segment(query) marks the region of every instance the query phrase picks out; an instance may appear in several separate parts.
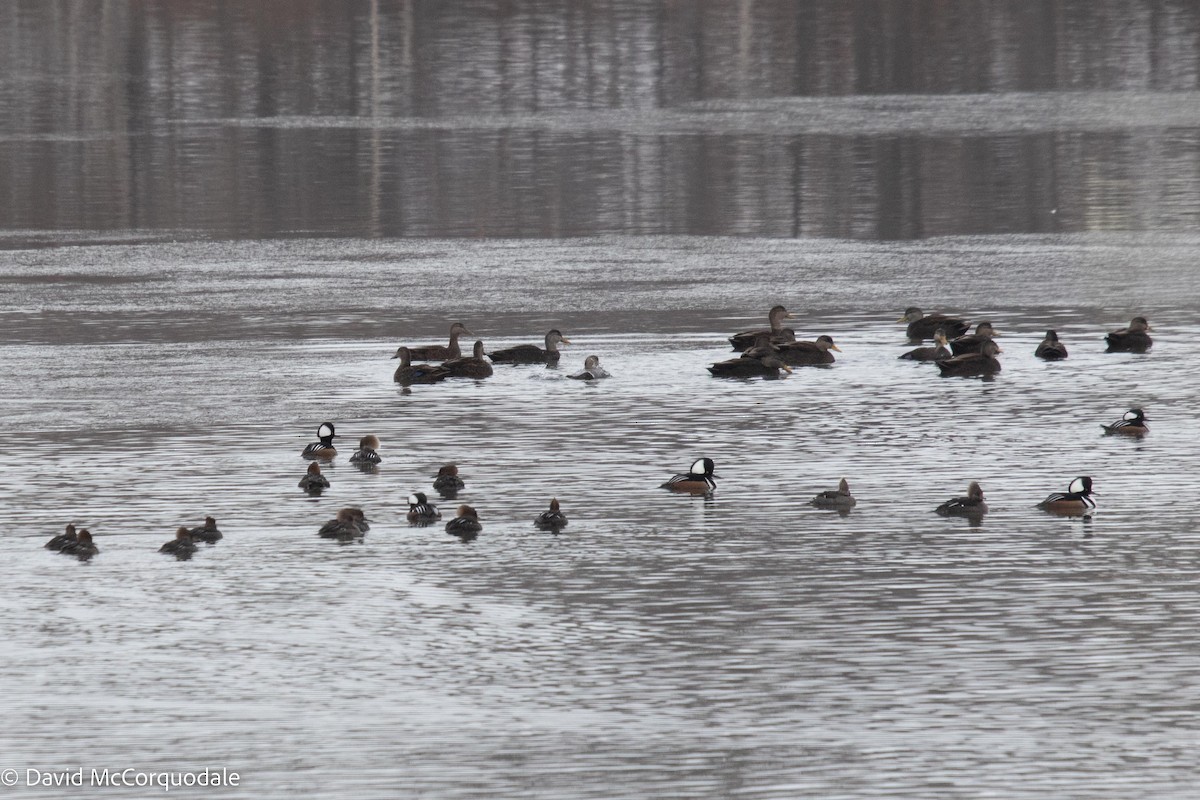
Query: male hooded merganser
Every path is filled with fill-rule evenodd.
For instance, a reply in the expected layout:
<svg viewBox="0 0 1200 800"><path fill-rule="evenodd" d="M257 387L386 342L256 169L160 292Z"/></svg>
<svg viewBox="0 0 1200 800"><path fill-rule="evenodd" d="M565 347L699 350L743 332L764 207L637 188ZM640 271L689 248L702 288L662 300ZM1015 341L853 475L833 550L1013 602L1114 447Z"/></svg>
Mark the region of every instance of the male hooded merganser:
<svg viewBox="0 0 1200 800"><path fill-rule="evenodd" d="M332 440L337 437L333 423L326 421L319 426L317 433L319 441L310 444L302 451L302 457L307 459L326 460L332 460L338 453L333 445Z"/></svg>
<svg viewBox="0 0 1200 800"><path fill-rule="evenodd" d="M552 329L545 336L545 349L529 344L521 345L487 354L494 363L530 364L541 363L556 364L561 356L557 345L571 343L558 329Z"/></svg>
<svg viewBox="0 0 1200 800"><path fill-rule="evenodd" d="M1068 352L1066 346L1059 339L1057 333L1053 330L1047 330L1043 341L1039 344L1035 350L1035 357L1041 358L1045 360L1061 360L1068 357Z"/></svg>
<svg viewBox="0 0 1200 800"><path fill-rule="evenodd" d="M687 473L674 475L671 479L659 486L672 491L694 494L708 494L714 491L716 487L714 479L720 477L714 474L715 466L713 460L709 458L701 458L694 462Z"/></svg>
<svg viewBox="0 0 1200 800"><path fill-rule="evenodd" d="M997 335L991 322L985 321L977 324L975 333L957 337L949 342L953 355L981 352L983 345Z"/></svg>
<svg viewBox="0 0 1200 800"><path fill-rule="evenodd" d="M383 461L377 452L380 446L380 441L375 435L367 435L360 439L360 448L352 454L349 460L354 464L375 466Z"/></svg>
<svg viewBox="0 0 1200 800"><path fill-rule="evenodd" d="M55 536L44 545L45 548L55 551L61 551L66 546L77 541L76 528L73 523L68 523L65 528L65 532Z"/></svg>
<svg viewBox="0 0 1200 800"><path fill-rule="evenodd" d="M933 335L935 346L925 346L916 348L901 355L897 359L930 362L944 360L951 358L952 354L948 347L947 337L944 329L939 328Z"/></svg>
<svg viewBox="0 0 1200 800"><path fill-rule="evenodd" d="M174 556L180 560L187 560L196 552L197 548L189 531L186 527L179 527L176 532L175 538L165 543L160 547L159 552L169 554Z"/></svg>
<svg viewBox="0 0 1200 800"><path fill-rule="evenodd" d="M308 493L314 495L318 495L325 489L331 487L328 479L323 475L317 462L314 461L309 464L306 475L299 481L299 487Z"/></svg>
<svg viewBox="0 0 1200 800"><path fill-rule="evenodd" d="M80 529L77 533L75 541L67 543L59 552L76 556L79 560L84 561L88 560L98 553L98 548L94 543L91 535L88 529Z"/></svg>
<svg viewBox="0 0 1200 800"><path fill-rule="evenodd" d="M1051 512L1070 515L1084 515L1096 508L1096 502L1090 497L1093 493L1092 486L1092 478L1087 476L1080 476L1071 481L1066 493L1052 493L1045 500L1038 504L1037 508Z"/></svg>
<svg viewBox="0 0 1200 800"><path fill-rule="evenodd" d="M1106 434L1115 434L1135 436L1141 436L1149 432L1148 419L1140 407L1126 411L1121 420L1111 425L1101 425Z"/></svg>
<svg viewBox="0 0 1200 800"><path fill-rule="evenodd" d="M735 378L760 376L767 377L778 377L781 369L790 374L793 370L776 355L768 355L761 357L748 357L743 356L716 363L707 368L714 377L731 377Z"/></svg>
<svg viewBox="0 0 1200 800"><path fill-rule="evenodd" d="M395 371L393 376L394 382L404 385L434 383L445 379L450 373L440 365L420 364L411 364L412 357L409 348L401 346L392 358L400 358L400 364Z"/></svg>
<svg viewBox="0 0 1200 800"><path fill-rule="evenodd" d="M909 339L918 341L932 338L938 329L943 329L948 337L956 337L967 333L969 329L968 323L961 319L952 317L936 312L925 316L919 307L909 307L897 322L902 323L908 323L907 334Z"/></svg>
<svg viewBox="0 0 1200 800"><path fill-rule="evenodd" d="M318 531L318 535L323 538L336 539L342 541L362 538L367 527L360 509L346 507L339 510L335 519L326 522Z"/></svg>
<svg viewBox="0 0 1200 800"><path fill-rule="evenodd" d="M411 523L422 525L426 525L442 517L437 507L428 502L428 497L424 493L418 492L408 496L409 509L406 519Z"/></svg>
<svg viewBox="0 0 1200 800"><path fill-rule="evenodd" d="M793 317L783 305L776 305L768 313L770 329L756 329L735 334L728 339L734 350L743 351L755 345L759 336L767 335L771 344L781 344L795 340L795 334L793 330L783 327L782 320Z"/></svg>
<svg viewBox="0 0 1200 800"><path fill-rule="evenodd" d="M482 529L482 525L474 508L468 505L460 505L457 510L456 517L447 523L445 527L447 533L462 537L475 537Z"/></svg>
<svg viewBox="0 0 1200 800"><path fill-rule="evenodd" d="M458 474L458 467L454 464L448 464L441 467L438 472L433 483L433 488L443 494L451 493L455 493L465 488L465 484Z"/></svg>
<svg viewBox="0 0 1200 800"><path fill-rule="evenodd" d="M610 377L610 374L601 366L599 357L595 355L590 355L585 358L584 367L582 371L567 376L570 378L580 380L596 380Z"/></svg>
<svg viewBox="0 0 1200 800"><path fill-rule="evenodd" d="M485 354L484 343L476 340L473 350L473 355L469 357L461 357L445 361L442 366L449 371L449 377L464 377L478 379L482 379L493 375L493 366L484 359Z"/></svg>
<svg viewBox="0 0 1200 800"><path fill-rule="evenodd" d="M833 508L837 509L854 507L858 501L851 495L847 480L842 477L836 490L823 491L811 499L810 504L820 508Z"/></svg>
<svg viewBox="0 0 1200 800"><path fill-rule="evenodd" d="M475 335L460 322L456 322L451 325L448 346L439 345L407 347L411 358L415 360L430 360L441 361L461 357L461 350L458 340L461 335Z"/></svg>
<svg viewBox="0 0 1200 800"><path fill-rule="evenodd" d="M967 496L954 498L938 506L935 510L937 514L944 516L981 516L988 511L988 507L984 500L984 495L980 485L973 481L969 484Z"/></svg>
<svg viewBox="0 0 1200 800"><path fill-rule="evenodd" d="M1142 316L1136 316L1131 322L1129 327L1111 332L1106 336L1107 352L1125 352L1144 353L1152 347L1153 342L1147 332L1152 330L1146 318Z"/></svg>
<svg viewBox="0 0 1200 800"><path fill-rule="evenodd" d="M830 351L842 352L829 335L821 335L814 341L797 341L779 345L777 349L778 357L783 363L794 366L813 365L825 365L834 363L836 359Z"/></svg>
<svg viewBox="0 0 1200 800"><path fill-rule="evenodd" d="M215 518L207 515L204 525L192 528L188 531L193 540L204 542L209 544L213 544L223 538L223 534L219 531Z"/></svg>
<svg viewBox="0 0 1200 800"><path fill-rule="evenodd" d="M543 512L535 518L534 523L536 527L543 529L557 530L568 525L568 520L565 514L561 511L559 501L555 498L551 499L548 511Z"/></svg>
<svg viewBox="0 0 1200 800"><path fill-rule="evenodd" d="M980 352L962 354L945 360L935 362L938 366L943 376L965 376L991 375L1001 371L1001 364L995 356L1002 352L997 344L991 339L982 344Z"/></svg>

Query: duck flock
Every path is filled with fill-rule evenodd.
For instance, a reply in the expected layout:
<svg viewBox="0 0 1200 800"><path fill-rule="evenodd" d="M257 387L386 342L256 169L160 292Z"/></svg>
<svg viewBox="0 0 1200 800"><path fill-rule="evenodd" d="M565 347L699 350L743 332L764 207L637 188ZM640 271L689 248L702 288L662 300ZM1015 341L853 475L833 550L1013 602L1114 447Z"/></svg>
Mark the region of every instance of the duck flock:
<svg viewBox="0 0 1200 800"><path fill-rule="evenodd" d="M400 362L393 375L394 382L404 386L435 383L452 378L484 379L493 375L493 365L557 364L561 356L559 345L571 343L557 328L544 336L544 347L528 344L487 353L483 341L475 341L470 357L462 354L458 338L474 335L464 324L452 324L448 345L400 346L392 358ZM933 346L919 346L899 356L903 360L935 363L943 376L990 378L1001 370L996 329L990 321L979 322L972 333L966 320L939 313L926 314L918 307L908 307L898 322L905 323L910 344L933 340ZM820 366L833 364L840 349L827 334L810 341L797 341L794 330L783 325L792 315L779 304L768 312L769 327L735 333L728 341L740 355L707 367L714 377L777 377L797 366ZM316 498L331 485L319 466L332 461L339 454L332 440L338 437L334 423L326 420L317 429L317 441L306 446L300 456L310 462L298 488ZM1052 493L1036 507L1051 513L1072 516L1087 515L1096 507L1091 476L1079 476L1071 480L1065 492ZM181 527L158 551L184 561L197 552L197 543L214 544L224 537L210 515L200 527ZM716 490L716 466L711 458L699 458L685 472L672 476L660 487L673 492L709 496ZM370 526L363 509L346 507L318 529L318 536L344 543L361 541ZM1107 352L1147 353L1153 344L1147 319L1139 315L1126 327L1106 334ZM100 552L90 531L71 524L45 544L45 548L88 561ZM936 514L980 519L988 510L981 486L972 481L965 496L950 499L936 508ZM458 505L454 517L445 524L445 532L471 542L483 530L479 515L471 505ZM424 492L410 494L406 519L416 527L439 523L443 515ZM847 512L858 503L844 477L837 488L819 493L809 501L813 506ZM1143 436L1150 431L1144 409L1130 409L1119 421L1101 427L1106 435ZM382 461L378 437L366 434L348 460L362 471L372 471ZM432 485L443 499L454 499L465 486L455 463L441 466ZM557 498L551 498L548 509L532 521L537 528L556 533L569 524ZM1068 358L1068 351L1055 332L1049 329L1033 355L1051 362ZM581 371L567 375L571 379L593 381L610 377L597 356L588 355Z"/></svg>

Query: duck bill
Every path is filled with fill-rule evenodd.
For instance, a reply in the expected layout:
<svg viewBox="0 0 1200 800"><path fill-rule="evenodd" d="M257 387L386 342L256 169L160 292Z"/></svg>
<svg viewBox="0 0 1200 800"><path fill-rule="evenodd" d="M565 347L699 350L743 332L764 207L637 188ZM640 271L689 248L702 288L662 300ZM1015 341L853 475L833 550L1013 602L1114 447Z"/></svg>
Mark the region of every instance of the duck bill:
<svg viewBox="0 0 1200 800"><path fill-rule="evenodd" d="M843 352L840 347L839 347L835 344L831 345L830 344L830 349L836 351L840 353Z"/></svg>
<svg viewBox="0 0 1200 800"><path fill-rule="evenodd" d="M790 366L786 365L782 365L781 369L789 374L793 372L793 370Z"/></svg>
<svg viewBox="0 0 1200 800"><path fill-rule="evenodd" d="M571 342L568 338L564 337L561 338L561 343L566 344L571 344Z"/></svg>

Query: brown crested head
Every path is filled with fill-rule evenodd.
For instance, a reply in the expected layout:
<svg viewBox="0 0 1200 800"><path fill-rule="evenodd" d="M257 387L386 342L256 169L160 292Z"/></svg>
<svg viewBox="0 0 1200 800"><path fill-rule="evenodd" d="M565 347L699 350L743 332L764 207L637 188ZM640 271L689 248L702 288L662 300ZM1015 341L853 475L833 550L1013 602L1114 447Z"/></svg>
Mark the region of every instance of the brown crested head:
<svg viewBox="0 0 1200 800"><path fill-rule="evenodd" d="M181 526L176 530L175 538L182 541L192 539L188 528Z"/></svg>
<svg viewBox="0 0 1200 800"><path fill-rule="evenodd" d="M845 494L849 494L850 490L847 480L843 477L839 482L838 489L840 493Z"/></svg>
<svg viewBox="0 0 1200 800"><path fill-rule="evenodd" d="M458 476L458 467L454 464L448 464L439 468L438 477L449 476Z"/></svg>
<svg viewBox="0 0 1200 800"><path fill-rule="evenodd" d="M307 470L307 475L320 475L321 473L320 467L316 461L314 461L309 463Z"/></svg>
<svg viewBox="0 0 1200 800"><path fill-rule="evenodd" d="M339 510L336 518L338 522L352 522L355 518L355 513L356 509L347 507Z"/></svg>
<svg viewBox="0 0 1200 800"><path fill-rule="evenodd" d="M374 435L365 435L360 440L360 448L369 449L378 449L380 446L380 440Z"/></svg>
<svg viewBox="0 0 1200 800"><path fill-rule="evenodd" d="M556 498L552 498L549 505L550 510L556 512L560 511L560 506L559 502Z"/></svg>
<svg viewBox="0 0 1200 800"><path fill-rule="evenodd" d="M977 499L982 500L984 496L983 492L978 482L972 481L969 486L968 491L968 496L973 499Z"/></svg>
<svg viewBox="0 0 1200 800"><path fill-rule="evenodd" d="M459 506L457 510L457 517L467 517L469 518L478 519L478 515L476 511L473 507L464 504Z"/></svg>
<svg viewBox="0 0 1200 800"><path fill-rule="evenodd" d="M88 529L80 529L77 534L77 541L84 543L92 543L92 535Z"/></svg>
<svg viewBox="0 0 1200 800"><path fill-rule="evenodd" d="M206 516L205 521L205 527L210 528L215 528L217 523L214 517L210 516Z"/></svg>
<svg viewBox="0 0 1200 800"><path fill-rule="evenodd" d="M65 527L65 534L68 536L76 536L76 528L74 523L67 523Z"/></svg>

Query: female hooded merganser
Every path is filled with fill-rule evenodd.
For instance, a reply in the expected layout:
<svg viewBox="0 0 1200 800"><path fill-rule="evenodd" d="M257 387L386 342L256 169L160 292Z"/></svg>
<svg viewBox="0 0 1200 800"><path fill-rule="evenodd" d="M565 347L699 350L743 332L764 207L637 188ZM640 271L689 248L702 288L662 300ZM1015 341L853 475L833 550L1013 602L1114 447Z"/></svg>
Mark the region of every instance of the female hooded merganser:
<svg viewBox="0 0 1200 800"><path fill-rule="evenodd" d="M954 498L938 506L935 510L937 514L944 516L981 516L988 511L988 507L984 500L984 495L980 485L973 481L969 484L967 496Z"/></svg>
<svg viewBox="0 0 1200 800"><path fill-rule="evenodd" d="M977 324L975 333L957 337L949 342L953 355L981 352L984 342L990 341L997 335L991 322L984 321Z"/></svg>
<svg viewBox="0 0 1200 800"><path fill-rule="evenodd" d="M395 371L393 376L394 382L404 385L419 384L429 384L443 380L451 374L441 366L426 364L411 364L412 356L408 348L401 346L392 358L400 358L400 364Z"/></svg>
<svg viewBox="0 0 1200 800"><path fill-rule="evenodd" d="M432 360L439 361L457 358L461 357L461 350L458 340L461 335L475 335L460 322L456 322L451 325L448 346L436 345L412 347L407 348L412 359L419 360Z"/></svg>
<svg viewBox="0 0 1200 800"><path fill-rule="evenodd" d="M490 363L484 359L485 351L483 341L475 341L472 356L456 358L443 362L442 366L449 371L449 377L464 377L478 379L482 379L493 375L493 369Z"/></svg>
<svg viewBox="0 0 1200 800"><path fill-rule="evenodd" d="M189 531L186 527L179 527L176 532L174 539L165 543L160 547L159 552L169 554L174 556L179 560L187 560L196 552L197 548Z"/></svg>
<svg viewBox="0 0 1200 800"><path fill-rule="evenodd" d="M318 495L325 489L331 487L328 479L323 475L317 462L314 461L309 464L306 475L299 481L299 487L309 494Z"/></svg>
<svg viewBox="0 0 1200 800"><path fill-rule="evenodd" d="M730 337L729 341L734 350L743 351L755 345L759 336L766 335L772 344L781 344L795 340L795 334L793 330L783 327L782 321L793 316L781 305L777 305L770 310L768 316L770 325L769 329L760 329L741 332Z"/></svg>
<svg viewBox="0 0 1200 800"><path fill-rule="evenodd" d="M565 514L561 511L559 502L555 497L550 502L549 509L536 517L534 521L535 526L542 529L556 530L568 526L568 520Z"/></svg>
<svg viewBox="0 0 1200 800"><path fill-rule="evenodd" d="M445 527L447 533L462 537L475 537L482 529L482 525L474 508L468 505L460 505L457 510L456 517L447 523Z"/></svg>
<svg viewBox="0 0 1200 800"><path fill-rule="evenodd" d="M673 491L692 494L709 494L715 490L716 486L714 479L720 477L714 474L715 466L713 460L709 458L701 458L694 462L687 473L674 475L671 479L664 483L659 487Z"/></svg>
<svg viewBox="0 0 1200 800"><path fill-rule="evenodd" d="M1141 408L1137 408L1126 411L1121 420L1111 425L1101 425L1106 435L1111 434L1142 436L1149 432L1148 419Z"/></svg>
<svg viewBox="0 0 1200 800"><path fill-rule="evenodd" d="M591 355L586 357L584 364L584 369L580 372L568 375L569 378L580 380L596 380L610 377L610 374L601 366L599 357L595 355Z"/></svg>
<svg viewBox="0 0 1200 800"><path fill-rule="evenodd" d="M1057 334L1054 330L1047 330L1045 337L1035 350L1035 357L1041 358L1045 360L1061 360L1068 357L1068 352L1065 344L1061 343Z"/></svg>
<svg viewBox="0 0 1200 800"><path fill-rule="evenodd" d="M842 352L829 335L821 335L814 342L802 341L797 341L777 346L778 357L785 364L794 366L813 365L825 365L834 363L836 359L830 351Z"/></svg>
<svg viewBox="0 0 1200 800"><path fill-rule="evenodd" d="M360 539L369 527L363 517L361 509L347 507L339 510L335 519L326 522L318 531L318 535L323 538L337 539L341 541L346 541L352 539Z"/></svg>
<svg viewBox="0 0 1200 800"><path fill-rule="evenodd" d="M1142 316L1134 317L1129 327L1111 332L1106 336L1107 352L1125 352L1144 353L1152 347L1153 342L1147 332L1152 330L1146 318Z"/></svg>
<svg viewBox="0 0 1200 800"><path fill-rule="evenodd" d="M847 480L842 477L836 490L823 491L811 499L810 504L820 508L828 508L843 509L855 506L857 501L851 494Z"/></svg>
<svg viewBox="0 0 1200 800"><path fill-rule="evenodd" d="M951 358L952 354L948 347L947 337L944 329L940 328L934 334L933 338L935 343L932 347L926 346L913 349L899 356L898 359L928 362L945 360Z"/></svg>
<svg viewBox="0 0 1200 800"><path fill-rule="evenodd" d="M382 460L376 451L380 446L380 441L375 435L367 435L360 439L360 448L352 454L350 458L350 463L371 466L378 465Z"/></svg>
<svg viewBox="0 0 1200 800"><path fill-rule="evenodd" d="M1051 512L1072 515L1079 515L1086 514L1097 507L1091 496L1093 494L1091 477L1081 476L1071 481L1066 493L1052 493L1045 500L1038 504L1037 508Z"/></svg>
<svg viewBox="0 0 1200 800"><path fill-rule="evenodd" d="M337 437L333 423L326 421L319 426L317 433L319 441L310 444L302 451L302 457L307 459L326 460L331 460L338 454L331 440Z"/></svg>
<svg viewBox="0 0 1200 800"><path fill-rule="evenodd" d="M902 323L908 323L907 334L909 339L918 341L932 338L938 329L943 329L948 337L957 337L967 333L969 329L968 323L961 319L952 317L936 312L925 316L919 307L909 307L897 322Z"/></svg>
<svg viewBox="0 0 1200 800"><path fill-rule="evenodd" d="M417 492L408 497L409 509L406 519L411 523L425 525L429 524L436 520L441 518L441 514L437 507L431 504L424 493Z"/></svg>
<svg viewBox="0 0 1200 800"><path fill-rule="evenodd" d="M82 561L88 560L98 553L98 548L94 543L91 535L88 529L80 529L77 533L75 541L67 543L59 552L66 554L73 555Z"/></svg>
<svg viewBox="0 0 1200 800"><path fill-rule="evenodd" d="M43 546L46 548L55 551L62 551L64 547L77 541L76 528L73 523L68 523L65 528L65 532L55 536Z"/></svg>
<svg viewBox="0 0 1200 800"><path fill-rule="evenodd" d="M201 541L209 544L213 544L223 538L223 534L218 530L215 518L207 515L204 526L191 528L188 532L193 540Z"/></svg>
<svg viewBox="0 0 1200 800"><path fill-rule="evenodd" d="M458 474L458 467L454 464L448 464L441 467L438 472L433 483L433 488L443 494L451 493L455 493L465 488L465 484Z"/></svg>
<svg viewBox="0 0 1200 800"><path fill-rule="evenodd" d="M747 357L743 356L714 364L707 368L714 377L731 377L735 378L760 376L769 377L778 377L781 369L791 374L792 369L787 365L776 355L768 355L761 357Z"/></svg>
<svg viewBox="0 0 1200 800"><path fill-rule="evenodd" d="M556 364L561 356L557 344L571 344L570 340L563 336L559 330L553 328L545 335L545 349L540 348L535 345L527 344L501 350L486 355L495 363L529 364L542 363Z"/></svg>
<svg viewBox="0 0 1200 800"><path fill-rule="evenodd" d="M943 376L965 376L992 375L1002 370L996 355L1002 352L999 347L994 341L988 340L983 344L980 352L963 354L944 360L935 362L938 366Z"/></svg>

